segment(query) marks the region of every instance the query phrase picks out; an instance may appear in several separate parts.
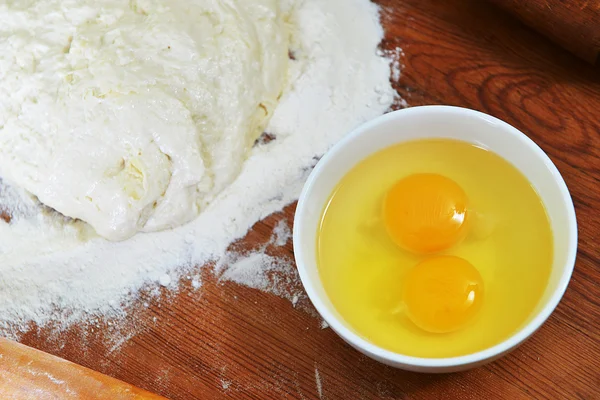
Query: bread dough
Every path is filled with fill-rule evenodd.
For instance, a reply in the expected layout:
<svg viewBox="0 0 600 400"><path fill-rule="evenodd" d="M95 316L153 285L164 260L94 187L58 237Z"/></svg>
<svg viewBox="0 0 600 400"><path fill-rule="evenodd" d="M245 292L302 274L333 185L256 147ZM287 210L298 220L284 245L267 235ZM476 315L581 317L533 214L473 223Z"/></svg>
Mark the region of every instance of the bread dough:
<svg viewBox="0 0 600 400"><path fill-rule="evenodd" d="M283 13L277 0L14 0L0 2L0 177L33 193L41 202L67 216L89 222L98 234L110 240L124 240L139 231L152 231L175 227L192 219L205 207L237 176L248 151L265 126L286 84L289 36Z"/></svg>

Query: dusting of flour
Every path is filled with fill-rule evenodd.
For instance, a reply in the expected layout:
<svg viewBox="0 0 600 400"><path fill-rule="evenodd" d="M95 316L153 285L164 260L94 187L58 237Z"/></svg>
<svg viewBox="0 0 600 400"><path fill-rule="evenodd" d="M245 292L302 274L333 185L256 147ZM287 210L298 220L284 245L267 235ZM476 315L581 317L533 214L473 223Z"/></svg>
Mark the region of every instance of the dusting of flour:
<svg viewBox="0 0 600 400"><path fill-rule="evenodd" d="M67 219L41 206L21 192L0 183L0 211L13 216L10 223L0 222L0 333L10 335L26 330L30 321L42 326L50 322L62 328L93 315L117 318L134 301L139 290L146 286L176 288L181 277L198 275L198 267L211 261L216 275L223 281L227 280L274 292L296 302L302 293L280 291L281 285L297 279L292 260L277 259L260 251L243 255L227 252L228 245L244 236L252 225L297 199L304 182L318 158L343 136L361 123L382 114L389 109L396 96L390 84L390 59L376 50L384 34L379 22L378 8L368 0L287 0L293 10L289 21L291 32L290 88L283 95L265 132L275 140L259 142L252 150L239 176L192 223L167 231L139 234L123 242L109 242L94 235L86 224ZM289 240L289 231L283 226L277 226L270 244L281 245ZM197 278L192 278L192 285L196 290L202 283Z"/></svg>

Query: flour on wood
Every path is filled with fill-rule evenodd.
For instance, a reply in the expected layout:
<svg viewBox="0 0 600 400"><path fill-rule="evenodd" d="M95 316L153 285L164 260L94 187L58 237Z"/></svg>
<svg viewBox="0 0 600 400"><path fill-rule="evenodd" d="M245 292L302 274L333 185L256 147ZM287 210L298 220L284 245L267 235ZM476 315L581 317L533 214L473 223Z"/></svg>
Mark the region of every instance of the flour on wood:
<svg viewBox="0 0 600 400"><path fill-rule="evenodd" d="M273 139L256 143L249 151L245 162L230 184L224 185L196 218L187 224L162 231L137 234L122 242L108 242L82 221L65 217L4 182L0 182L0 209L12 216L10 223L0 220L0 331L12 337L27 329L31 320L41 327L49 322L64 327L93 315L105 318L118 317L136 301L138 292L145 288L155 294L162 285L175 292L186 275L194 289L201 289L199 265L216 262L215 274L223 281L227 280L276 293L291 300L303 297L291 259L277 259L262 252L244 255L228 254L227 249L232 242L244 236L252 225L297 199L305 180L315 163L333 144L358 125L386 112L397 97L390 84L392 60L377 50L383 35L377 7L368 0L279 0L281 10L287 10L285 21L292 58L288 60L285 88L265 129ZM273 241L276 246L289 241L289 232L284 225L277 226ZM24 49L18 62L35 62L30 49ZM89 11L93 11L97 4L92 2ZM261 0L271 5L277 1ZM84 18L83 13L71 17Z"/></svg>

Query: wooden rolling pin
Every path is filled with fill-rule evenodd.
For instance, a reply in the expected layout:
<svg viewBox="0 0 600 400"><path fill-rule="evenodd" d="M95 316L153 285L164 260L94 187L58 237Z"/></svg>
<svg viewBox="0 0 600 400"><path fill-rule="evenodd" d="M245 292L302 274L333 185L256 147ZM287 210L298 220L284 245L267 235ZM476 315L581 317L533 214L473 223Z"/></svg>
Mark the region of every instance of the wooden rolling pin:
<svg viewBox="0 0 600 400"><path fill-rule="evenodd" d="M600 0L489 0L516 16L523 22L581 58L593 64L600 65Z"/></svg>
<svg viewBox="0 0 600 400"><path fill-rule="evenodd" d="M0 338L0 400L69 400L73 399L100 400L166 400L165 398L145 391L115 379L62 359L9 340Z"/></svg>

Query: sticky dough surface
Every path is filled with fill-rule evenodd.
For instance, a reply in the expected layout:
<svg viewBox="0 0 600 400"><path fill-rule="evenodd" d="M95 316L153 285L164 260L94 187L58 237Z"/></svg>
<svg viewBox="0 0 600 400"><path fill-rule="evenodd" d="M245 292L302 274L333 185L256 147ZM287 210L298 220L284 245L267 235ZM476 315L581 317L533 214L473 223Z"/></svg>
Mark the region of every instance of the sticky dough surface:
<svg viewBox="0 0 600 400"><path fill-rule="evenodd" d="M65 215L90 223L99 235L111 240L124 240L139 231L155 231L177 226L191 220L219 194L238 174L248 151L265 126L286 84L289 36L278 0L33 0L0 2L0 177L33 193L41 202Z"/></svg>

